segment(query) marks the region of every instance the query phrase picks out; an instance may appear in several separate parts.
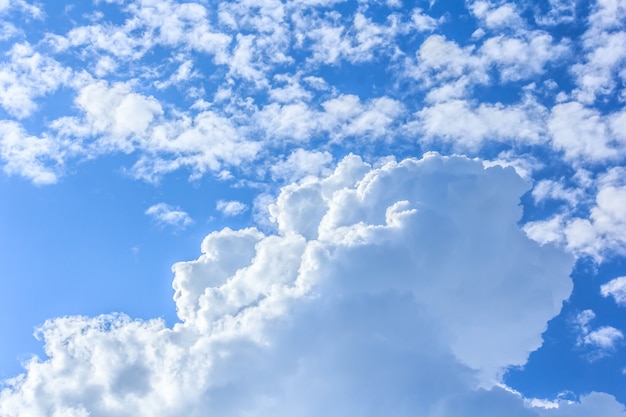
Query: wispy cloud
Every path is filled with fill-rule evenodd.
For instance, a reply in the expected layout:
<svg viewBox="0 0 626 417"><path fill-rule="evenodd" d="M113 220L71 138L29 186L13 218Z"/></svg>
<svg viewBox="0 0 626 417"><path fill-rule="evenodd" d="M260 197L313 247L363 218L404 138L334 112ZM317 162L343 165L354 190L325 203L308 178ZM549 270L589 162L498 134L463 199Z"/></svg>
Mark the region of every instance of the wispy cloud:
<svg viewBox="0 0 626 417"><path fill-rule="evenodd" d="M163 226L170 226L178 228L185 228L194 222L187 213L179 208L163 203L158 203L148 208L145 212L146 215L150 216L159 224Z"/></svg>
<svg viewBox="0 0 626 417"><path fill-rule="evenodd" d="M226 216L236 216L242 213L248 209L247 205L239 201L233 200L234 201L219 200L216 204L216 208L220 211Z"/></svg>
<svg viewBox="0 0 626 417"><path fill-rule="evenodd" d="M622 306L626 306L626 276L622 276L616 278L601 286L601 292L602 296L607 297L612 297L618 305Z"/></svg>

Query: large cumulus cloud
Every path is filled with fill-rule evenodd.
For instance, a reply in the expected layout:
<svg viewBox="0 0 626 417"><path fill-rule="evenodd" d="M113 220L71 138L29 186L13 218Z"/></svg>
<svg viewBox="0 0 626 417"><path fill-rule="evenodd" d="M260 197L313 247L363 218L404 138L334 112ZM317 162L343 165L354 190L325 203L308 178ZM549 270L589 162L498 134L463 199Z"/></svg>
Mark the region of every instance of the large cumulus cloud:
<svg viewBox="0 0 626 417"><path fill-rule="evenodd" d="M501 415L518 416L587 415L589 407L609 410L607 416L624 416L623 409L610 395L594 394L579 404L563 404L557 411L531 407L520 396L500 387L500 376L506 367L525 364L528 354L542 344L541 333L572 290L569 274L574 259L550 246L540 246L526 237L516 224L522 214L518 199L529 187L512 169L485 168L480 161L430 154L419 160L409 159L373 168L354 155L347 156L328 177L309 177L284 187L269 209L278 231L268 235L254 228L214 231L203 240L199 259L174 265L174 297L181 322L169 329L160 320L140 321L121 315L58 318L40 328L48 358L31 360L22 376L8 382L0 396L0 416L281 416L450 416Z"/></svg>

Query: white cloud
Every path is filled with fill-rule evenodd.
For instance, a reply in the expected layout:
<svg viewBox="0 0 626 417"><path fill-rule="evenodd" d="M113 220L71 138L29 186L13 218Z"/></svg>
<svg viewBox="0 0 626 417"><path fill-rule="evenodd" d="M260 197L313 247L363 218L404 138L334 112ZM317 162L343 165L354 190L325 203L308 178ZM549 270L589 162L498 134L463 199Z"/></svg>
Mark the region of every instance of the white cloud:
<svg viewBox="0 0 626 417"><path fill-rule="evenodd" d="M626 125L626 112L620 111L607 115L602 115L598 110L584 106L578 102L569 102L567 103L559 104L552 108L548 126L552 139L552 145L556 150L563 151L566 159L577 163L600 162L622 158L626 153L626 135L622 130Z"/></svg>
<svg viewBox="0 0 626 417"><path fill-rule="evenodd" d="M43 17L43 13L40 8L36 6L25 0L0 0L0 13L5 13L11 10L17 10L38 19Z"/></svg>
<svg viewBox="0 0 626 417"><path fill-rule="evenodd" d="M232 201L219 200L216 205L217 210L221 211L225 216L236 216L242 213L247 210L247 205L239 201L234 200Z"/></svg>
<svg viewBox="0 0 626 417"><path fill-rule="evenodd" d="M412 11L411 16L412 23L414 24L417 31L422 32L428 31L432 31L437 28L439 24L443 21L443 18L439 19L436 19L424 13L422 9L417 8Z"/></svg>
<svg viewBox="0 0 626 417"><path fill-rule="evenodd" d="M585 344L591 345L600 348L608 350L612 350L617 342L623 339L623 335L622 332L610 326L603 326L585 335L583 340Z"/></svg>
<svg viewBox="0 0 626 417"><path fill-rule="evenodd" d="M24 118L30 116L37 108L35 99L55 91L63 84L68 82L72 71L64 67L52 58L37 52L29 43L15 43L6 54L10 61L0 63L0 104L11 115L18 118Z"/></svg>
<svg viewBox="0 0 626 417"><path fill-rule="evenodd" d="M583 43L586 54L584 62L573 65L571 69L576 78L578 87L574 92L578 100L587 104L591 104L598 98L613 93L618 86L618 77L624 79L624 75L619 75L626 62L626 33L623 29L623 22L626 17L626 3L622 0L600 0L595 3L588 18L589 24L587 31L583 36Z"/></svg>
<svg viewBox="0 0 626 417"><path fill-rule="evenodd" d="M598 190L595 199L595 204L589 212L588 217L569 216L561 214L556 215L546 220L527 223L524 228L530 237L542 243L552 242L562 244L575 254L591 256L597 261L601 261L607 254L613 253L622 254L626 243L626 215L623 209L626 204L626 185L620 168L613 168L607 173L599 177L596 182Z"/></svg>
<svg viewBox="0 0 626 417"><path fill-rule="evenodd" d="M542 25L554 25L571 23L576 19L577 15L576 10L577 2L569 0L548 0L549 5L550 7L546 14L536 13L535 16L535 20Z"/></svg>
<svg viewBox="0 0 626 417"><path fill-rule="evenodd" d="M309 175L313 175L317 176L329 173L329 165L333 160L332 156L329 152L309 151L299 148L294 151L285 159L274 164L269 168L273 179L284 179L292 182Z"/></svg>
<svg viewBox="0 0 626 417"><path fill-rule="evenodd" d="M601 285L601 292L602 296L607 297L612 296L616 303L621 306L626 306L626 276L622 276L614 279L605 284Z"/></svg>
<svg viewBox="0 0 626 417"><path fill-rule="evenodd" d="M490 29L505 28L516 28L523 27L524 23L515 4L508 2L498 2L495 4L490 1L479 0L477 1L470 1L468 5L474 15L481 20L483 25Z"/></svg>
<svg viewBox="0 0 626 417"><path fill-rule="evenodd" d="M0 157L4 163L3 170L9 175L19 175L26 178L39 185L55 183L62 172L64 163L66 159L82 151L79 143L73 143L51 136L46 135L38 137L27 134L21 125L12 121L0 121Z"/></svg>
<svg viewBox="0 0 626 417"><path fill-rule="evenodd" d="M197 178L210 171L218 173L223 171L224 165L230 165L237 166L254 159L261 148L261 142L250 141L245 138L230 119L211 110L199 112L193 118L185 114L181 114L177 118L154 125L149 135L143 137L139 145L143 154L133 167L133 173L136 177L151 181L157 181L162 175L176 170L182 167L188 167L191 172L191 178Z"/></svg>
<svg viewBox="0 0 626 417"><path fill-rule="evenodd" d="M146 97L132 91L129 85L120 83L109 85L104 81L94 81L88 83L79 90L75 102L78 107L84 114L84 118L62 118L53 122L51 126L57 131L65 136L86 137L101 137L94 146L94 151L105 153L119 151L129 153L134 150L139 140L147 134L155 118L164 112L157 100L152 97Z"/></svg>
<svg viewBox="0 0 626 417"><path fill-rule="evenodd" d="M595 319L596 315L592 310L587 309L577 315L575 320L579 333L577 345L594 347L594 350L589 357L592 360L605 356L614 351L616 344L624 338L623 333L614 327L608 326L604 326L593 329L590 325L591 321Z"/></svg>
<svg viewBox="0 0 626 417"><path fill-rule="evenodd" d="M563 40L557 43L549 33L537 30L533 31L519 29L515 36L501 34L483 39L482 43L473 44L463 47L439 34L431 35L420 45L415 61L407 60L406 74L418 80L424 89L430 90L434 87L445 88L451 84L455 85L458 92L455 97L462 97L459 93L466 94L474 85L485 85L493 82L508 83L527 79L543 74L548 66L558 62L569 54L570 48L569 41ZM490 74L492 68L497 70L498 77L494 77Z"/></svg>
<svg viewBox="0 0 626 417"><path fill-rule="evenodd" d="M324 112L321 116L321 124L324 130L329 131L332 141L340 141L347 136L365 138L377 139L391 136L393 126L403 114L405 109L401 102L385 96L372 99L362 103L359 97L354 95L342 95L322 103Z"/></svg>
<svg viewBox="0 0 626 417"><path fill-rule="evenodd" d="M538 144L544 141L545 135L541 123L547 116L546 109L537 103L531 100L514 105L492 104L483 103L479 104L463 100L450 100L424 108L416 113L416 122L414 128L424 132L424 136L427 141L438 140L443 140L451 142L459 149L477 151L487 141L508 142L530 144Z"/></svg>
<svg viewBox="0 0 626 417"><path fill-rule="evenodd" d="M579 402L575 402L563 400L558 402L559 408L547 410L544 411L538 410L541 417L587 417L591 416L616 417L622 417L626 416L626 412L623 404L619 403L613 396L603 393L593 392L586 395L582 395Z"/></svg>
<svg viewBox="0 0 626 417"><path fill-rule="evenodd" d="M54 37L54 41L60 48L79 47L90 54L99 58L107 54L117 60L125 62L141 58L148 51L156 46L179 47L186 47L214 56L216 62L224 63L227 58L226 50L232 38L228 35L217 31L210 25L207 15L207 9L201 4L192 2L180 4L171 0L163 1L146 0L129 2L124 11L128 13L128 18L120 25L97 23L86 26L78 26L68 32L67 37Z"/></svg>
<svg viewBox="0 0 626 417"><path fill-rule="evenodd" d="M341 161L334 173L283 187L271 210L280 233L267 236L253 228L234 231L226 229L209 234L202 243L199 259L173 265L176 307L182 322L169 329L160 321L134 321L124 316L68 317L48 321L41 330L48 358L29 362L25 374L10 382L0 395L0 412L3 416L94 415L172 416L213 414L239 416L296 415L300 416L345 415L356 412L365 417L380 415L381 410L392 416L474 416L482 409L498 415L538 416L519 397L494 386L505 367L524 364L530 352L539 347L547 321L557 313L573 287L568 276L574 260L553 248L540 246L526 238L516 225L521 215L519 197L528 187L511 169L484 168L480 161L430 154L421 160L410 159L373 169L353 155ZM173 212L157 204L152 212Z"/></svg>
<svg viewBox="0 0 626 417"><path fill-rule="evenodd" d="M483 44L479 51L487 62L498 67L501 80L506 81L519 81L544 72L547 65L553 62L557 62L568 54L570 45L564 40L556 45L551 35L538 31L526 33L524 37L506 37L501 35L487 39Z"/></svg>
<svg viewBox="0 0 626 417"><path fill-rule="evenodd" d="M185 228L194 222L187 213L178 207L174 207L164 203L158 203L148 208L145 212L145 214L151 216L159 224L163 226L170 226L180 228Z"/></svg>
<svg viewBox="0 0 626 417"><path fill-rule="evenodd" d="M565 187L562 182L544 179L535 184L532 191L532 195L536 203L542 202L549 199L566 201L571 206L575 206L579 200L583 198L583 194L584 190L579 188L574 189Z"/></svg>

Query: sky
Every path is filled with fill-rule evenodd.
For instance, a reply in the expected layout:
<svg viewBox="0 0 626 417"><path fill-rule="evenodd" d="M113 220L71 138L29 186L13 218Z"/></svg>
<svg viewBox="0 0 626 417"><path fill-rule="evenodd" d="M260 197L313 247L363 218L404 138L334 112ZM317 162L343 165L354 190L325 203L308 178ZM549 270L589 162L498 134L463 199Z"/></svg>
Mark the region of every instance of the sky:
<svg viewBox="0 0 626 417"><path fill-rule="evenodd" d="M399 416L626 417L626 51L626 0L449 0L409 1L395 0L242 0L226 1L124 0L62 1L0 0L0 415L4 417L241 416Z"/></svg>

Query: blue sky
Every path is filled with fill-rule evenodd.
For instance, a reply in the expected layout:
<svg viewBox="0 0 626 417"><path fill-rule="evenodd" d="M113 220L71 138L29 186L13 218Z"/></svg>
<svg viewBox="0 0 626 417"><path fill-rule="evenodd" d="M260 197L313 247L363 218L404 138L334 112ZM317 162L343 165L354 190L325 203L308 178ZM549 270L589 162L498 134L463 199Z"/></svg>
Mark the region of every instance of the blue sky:
<svg viewBox="0 0 626 417"><path fill-rule="evenodd" d="M626 1L403 1L267 0L251 1L100 0L84 2L0 0L0 277L0 416L160 416L241 415L346 416L626 416L624 332L626 319Z"/></svg>

